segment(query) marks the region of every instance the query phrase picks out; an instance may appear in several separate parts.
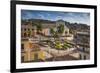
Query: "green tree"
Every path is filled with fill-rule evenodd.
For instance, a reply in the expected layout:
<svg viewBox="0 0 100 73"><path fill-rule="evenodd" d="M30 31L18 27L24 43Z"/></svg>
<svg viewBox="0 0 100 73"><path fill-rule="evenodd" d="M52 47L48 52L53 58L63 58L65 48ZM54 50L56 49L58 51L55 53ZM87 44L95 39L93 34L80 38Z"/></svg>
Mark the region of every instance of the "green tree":
<svg viewBox="0 0 100 73"><path fill-rule="evenodd" d="M39 33L39 39L41 42L41 38L42 30L42 24L40 22L36 25L37 33L38 35Z"/></svg>
<svg viewBox="0 0 100 73"><path fill-rule="evenodd" d="M55 46L55 47L58 51L58 55L59 54L59 50L63 49L62 48L62 46L60 42L58 41L56 41Z"/></svg>
<svg viewBox="0 0 100 73"><path fill-rule="evenodd" d="M59 35L63 34L64 30L64 25L62 24L58 26L57 29L58 34L61 34Z"/></svg>
<svg viewBox="0 0 100 73"><path fill-rule="evenodd" d="M50 33L54 39L54 43L55 43L58 37L58 34L56 30L55 32L53 28L51 28L50 31Z"/></svg>
<svg viewBox="0 0 100 73"><path fill-rule="evenodd" d="M31 30L28 30L28 37L31 37Z"/></svg>
<svg viewBox="0 0 100 73"><path fill-rule="evenodd" d="M40 33L41 33L42 29L42 24L38 24L37 27L37 32Z"/></svg>
<svg viewBox="0 0 100 73"><path fill-rule="evenodd" d="M53 28L50 28L50 34L53 36L55 32Z"/></svg>
<svg viewBox="0 0 100 73"><path fill-rule="evenodd" d="M57 29L58 40L60 40L60 36L63 34L64 30L64 25L62 24L58 26Z"/></svg>
<svg viewBox="0 0 100 73"><path fill-rule="evenodd" d="M60 42L58 41L56 41L55 46L56 50L57 48L58 50L62 48L62 46Z"/></svg>

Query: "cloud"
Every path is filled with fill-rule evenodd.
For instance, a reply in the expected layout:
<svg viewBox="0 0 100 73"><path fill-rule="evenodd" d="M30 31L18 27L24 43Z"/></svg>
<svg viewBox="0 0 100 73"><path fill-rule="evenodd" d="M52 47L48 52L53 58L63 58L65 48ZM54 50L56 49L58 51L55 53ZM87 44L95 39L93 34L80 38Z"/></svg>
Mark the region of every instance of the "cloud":
<svg viewBox="0 0 100 73"><path fill-rule="evenodd" d="M49 11L44 11L30 10L22 10L21 13L21 18L24 19L28 19L32 18L41 19L51 20L55 21L60 19L72 22L84 23L89 24L90 20L90 14L89 13L77 12L63 12Z"/></svg>

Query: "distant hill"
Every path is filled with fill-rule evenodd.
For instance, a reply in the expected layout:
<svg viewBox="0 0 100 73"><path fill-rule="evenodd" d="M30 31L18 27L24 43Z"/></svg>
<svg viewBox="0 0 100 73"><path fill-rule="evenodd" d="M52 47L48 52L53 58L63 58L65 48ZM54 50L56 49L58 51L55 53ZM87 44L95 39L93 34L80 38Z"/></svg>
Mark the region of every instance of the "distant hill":
<svg viewBox="0 0 100 73"><path fill-rule="evenodd" d="M90 26L86 24L78 23L74 23L66 22L66 26L70 29L78 31L89 31L90 30Z"/></svg>
<svg viewBox="0 0 100 73"><path fill-rule="evenodd" d="M71 23L67 21L65 21L65 25L70 29L73 31L90 31L90 26L86 24L80 23ZM42 24L40 23L44 24L43 23L49 24L47 23L51 23L55 24L57 22L55 21L46 20L40 19L30 19L26 20L22 20L22 24L26 24L30 22L32 22L34 26L36 24ZM46 26L46 25L45 24L45 26Z"/></svg>

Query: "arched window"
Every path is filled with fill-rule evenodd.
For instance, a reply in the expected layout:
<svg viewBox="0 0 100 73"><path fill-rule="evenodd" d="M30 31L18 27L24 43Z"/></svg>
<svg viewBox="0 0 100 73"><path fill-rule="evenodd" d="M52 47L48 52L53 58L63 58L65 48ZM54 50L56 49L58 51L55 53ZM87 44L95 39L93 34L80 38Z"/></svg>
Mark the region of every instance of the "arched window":
<svg viewBox="0 0 100 73"><path fill-rule="evenodd" d="M21 62L24 62L24 56L21 57Z"/></svg>
<svg viewBox="0 0 100 73"><path fill-rule="evenodd" d="M84 60L86 60L86 55L84 55Z"/></svg>
<svg viewBox="0 0 100 73"><path fill-rule="evenodd" d="M21 44L21 49L24 50L24 44Z"/></svg>
<svg viewBox="0 0 100 73"><path fill-rule="evenodd" d="M28 33L28 37L30 37L30 33Z"/></svg>
<svg viewBox="0 0 100 73"><path fill-rule="evenodd" d="M79 58L82 59L82 55L80 53Z"/></svg>
<svg viewBox="0 0 100 73"><path fill-rule="evenodd" d="M24 33L24 37L27 37L27 35L28 34Z"/></svg>

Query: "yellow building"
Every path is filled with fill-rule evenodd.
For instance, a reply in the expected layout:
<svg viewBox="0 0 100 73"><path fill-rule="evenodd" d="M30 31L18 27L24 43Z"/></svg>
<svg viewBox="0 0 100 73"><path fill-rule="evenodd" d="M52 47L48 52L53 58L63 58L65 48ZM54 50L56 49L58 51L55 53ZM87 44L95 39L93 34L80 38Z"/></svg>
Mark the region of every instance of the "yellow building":
<svg viewBox="0 0 100 73"><path fill-rule="evenodd" d="M44 61L45 60L45 56L44 51L41 50L38 44L35 44L27 40L23 40L21 43L21 61L24 62L37 61L41 60Z"/></svg>

